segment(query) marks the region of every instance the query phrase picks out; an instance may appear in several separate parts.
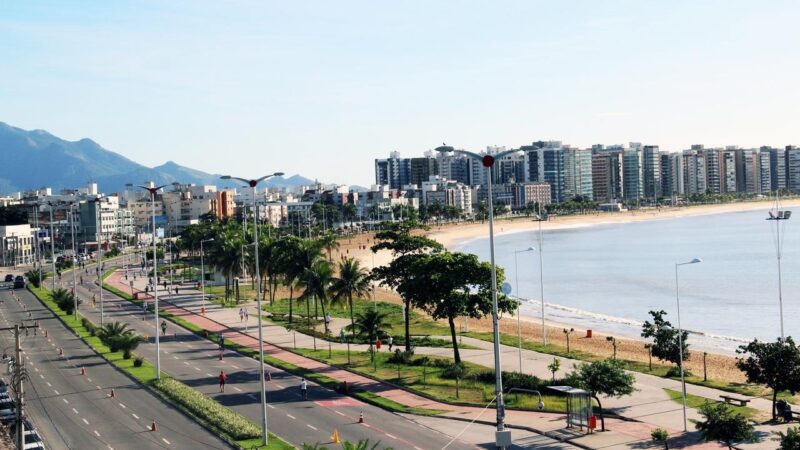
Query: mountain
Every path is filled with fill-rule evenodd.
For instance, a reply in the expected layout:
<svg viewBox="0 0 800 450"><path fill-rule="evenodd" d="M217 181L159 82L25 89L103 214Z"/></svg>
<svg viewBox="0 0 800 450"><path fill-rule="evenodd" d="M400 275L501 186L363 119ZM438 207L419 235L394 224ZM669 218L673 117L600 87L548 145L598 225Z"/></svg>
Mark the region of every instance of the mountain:
<svg viewBox="0 0 800 450"><path fill-rule="evenodd" d="M96 182L100 191L108 193L122 191L127 183L140 184L146 181L153 181L159 185L177 182L184 184L214 184L220 187L237 187L240 183L220 180L220 174L212 174L182 166L172 161L156 167L149 168L104 148L90 139L82 139L74 142L61 139L43 130L25 130L0 122L0 168L0 193L6 193L50 187L56 192L63 188L75 188L84 186L89 182ZM301 185L314 184L313 180L297 175L286 178L276 176L265 184L271 187L293 187Z"/></svg>

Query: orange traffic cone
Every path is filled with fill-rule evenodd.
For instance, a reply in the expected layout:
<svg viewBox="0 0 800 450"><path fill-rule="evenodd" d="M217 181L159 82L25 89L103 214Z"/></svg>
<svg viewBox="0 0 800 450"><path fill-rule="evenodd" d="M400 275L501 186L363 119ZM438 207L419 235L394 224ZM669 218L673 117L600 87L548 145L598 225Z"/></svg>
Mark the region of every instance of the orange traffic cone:
<svg viewBox="0 0 800 450"><path fill-rule="evenodd" d="M333 434L331 438L332 439L332 443L336 443L337 444L341 443L341 441L337 430L335 429L334 428Z"/></svg>
<svg viewBox="0 0 800 450"><path fill-rule="evenodd" d="M153 419L150 427L150 431L157 431L157 427L155 419Z"/></svg>
<svg viewBox="0 0 800 450"><path fill-rule="evenodd" d="M360 412L359 419L358 423L364 423L364 421L363 410Z"/></svg>

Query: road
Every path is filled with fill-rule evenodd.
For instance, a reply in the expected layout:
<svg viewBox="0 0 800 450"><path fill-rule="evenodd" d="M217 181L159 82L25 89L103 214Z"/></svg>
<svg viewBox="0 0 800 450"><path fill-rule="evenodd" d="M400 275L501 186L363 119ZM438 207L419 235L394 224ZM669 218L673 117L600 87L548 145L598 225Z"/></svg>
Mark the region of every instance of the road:
<svg viewBox="0 0 800 450"><path fill-rule="evenodd" d="M484 448L495 439L490 427L482 433L466 433L458 439L452 439L466 426L462 422L443 420L433 427L427 422L389 412L309 382L309 401L303 401L299 394L300 378L268 366L272 380L267 383L269 428L294 445L301 447L303 443L329 443L334 430L338 431L340 438L354 442L365 439L398 449L455 449ZM215 344L169 322L166 336L161 339L162 369L180 380L254 420L258 424L260 415L258 362L254 359L226 351L223 361L219 360L218 348ZM155 361L155 349L152 336L155 324L153 314L149 314L144 322L142 310L129 302L106 292L103 296L105 301L105 321L125 321L139 333L148 337L148 341L140 346L136 353L151 361ZM87 283L78 287L80 298L89 299L97 292L97 286ZM100 320L99 304L96 308L83 307L81 312L97 324ZM225 393L219 392L217 377L221 369L229 376ZM359 415L363 411L366 423L359 423ZM473 429L487 428L475 425Z"/></svg>
<svg viewBox="0 0 800 450"><path fill-rule="evenodd" d="M15 292L4 290L0 292L0 322L4 328L25 320L29 323L38 320L42 328L47 330L48 337L30 330L27 336L22 336L22 346L30 380L26 385L27 414L43 437L48 449L87 449L92 448L123 449L230 449L226 443L130 379L107 363L72 333L28 291L17 290L18 302L13 296ZM14 342L13 333L1 332L0 343L4 351L13 354ZM148 431L154 417L157 422L157 431ZM57 347L63 347L63 356L58 356ZM109 398L111 388L115 390L115 398ZM86 375L80 375L80 367L86 368Z"/></svg>

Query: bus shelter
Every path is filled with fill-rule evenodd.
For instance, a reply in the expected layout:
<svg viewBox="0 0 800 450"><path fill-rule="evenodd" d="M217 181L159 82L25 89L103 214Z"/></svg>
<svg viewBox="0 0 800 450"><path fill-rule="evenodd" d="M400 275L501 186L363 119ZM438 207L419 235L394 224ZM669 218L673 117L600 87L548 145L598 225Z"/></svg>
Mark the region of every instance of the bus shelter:
<svg viewBox="0 0 800 450"><path fill-rule="evenodd" d="M586 428L586 431L591 432L592 429L596 428L596 420L592 411L592 401L590 395L587 391L569 386L550 386L549 389L556 391L566 396L567 424L567 429L578 428L582 431Z"/></svg>

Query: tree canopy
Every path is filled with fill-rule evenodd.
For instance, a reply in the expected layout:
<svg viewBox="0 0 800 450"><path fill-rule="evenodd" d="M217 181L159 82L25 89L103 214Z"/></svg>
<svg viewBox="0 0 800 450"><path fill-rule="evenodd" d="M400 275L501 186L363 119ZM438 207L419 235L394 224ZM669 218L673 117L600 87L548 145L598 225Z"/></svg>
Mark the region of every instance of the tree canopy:
<svg viewBox="0 0 800 450"><path fill-rule="evenodd" d="M664 318L668 314L662 310L660 311L650 311L649 314L653 317L653 322L645 321L642 327L642 331L641 336L653 340L651 348L652 355L663 361L667 361L680 366L680 362L681 352L679 342L678 329L673 327L671 323ZM690 356L688 349L688 333L684 329L681 333L683 360L688 360Z"/></svg>
<svg viewBox="0 0 800 450"><path fill-rule="evenodd" d="M735 442L747 441L752 439L754 428L742 414L734 414L732 410L724 403L714 403L706 402L700 409L700 414L704 416L705 420L696 422L696 427L705 441L719 441L723 443L730 449Z"/></svg>
<svg viewBox="0 0 800 450"><path fill-rule="evenodd" d="M745 374L748 382L766 385L773 390L772 407L773 421L776 417L776 409L777 393L788 390L793 395L800 391L800 350L790 336L784 339L779 338L776 342L761 342L756 339L746 345L740 346L736 353L749 355L745 358L738 358L735 365Z"/></svg>
<svg viewBox="0 0 800 450"><path fill-rule="evenodd" d="M590 363L583 363L577 366L569 376L572 383L589 392L592 397L597 401L600 412L601 424L602 431L605 431L604 417L602 410L602 405L599 398L600 395L615 397L621 397L625 395L631 395L634 391L634 376L623 369L623 363L615 359L609 359L609 360L597 361Z"/></svg>

